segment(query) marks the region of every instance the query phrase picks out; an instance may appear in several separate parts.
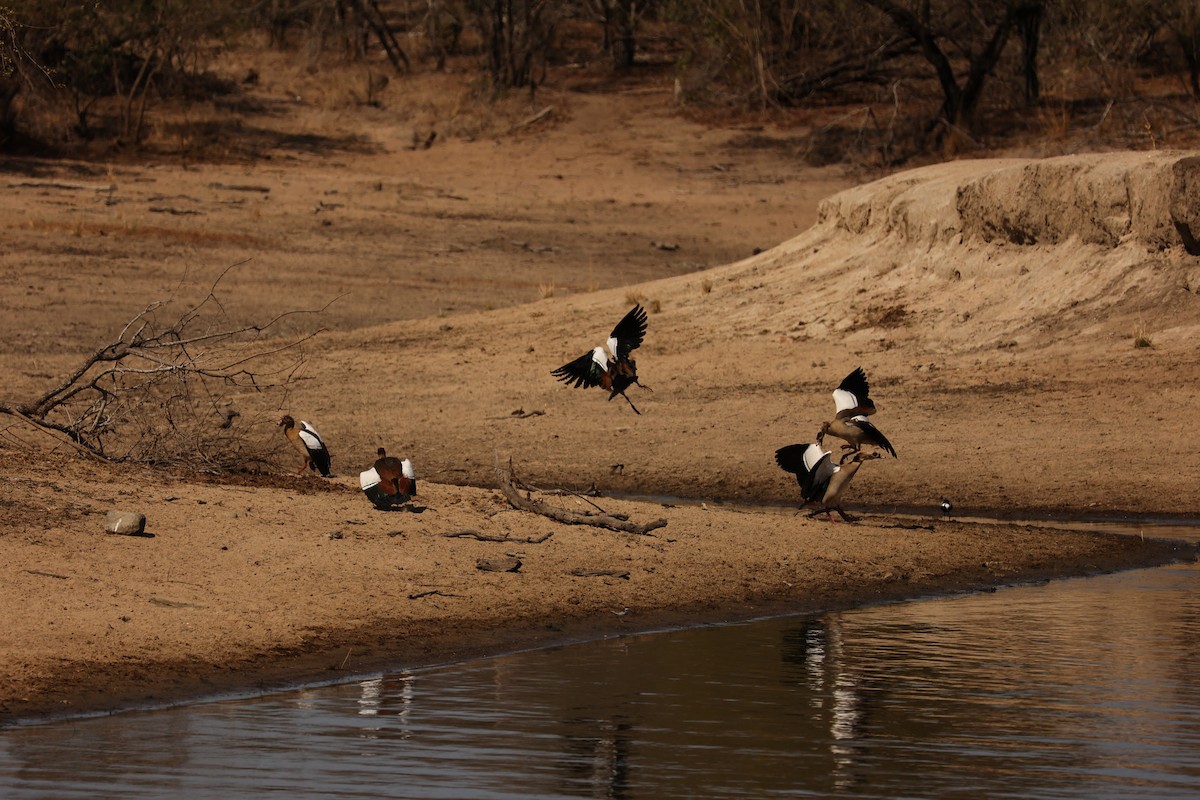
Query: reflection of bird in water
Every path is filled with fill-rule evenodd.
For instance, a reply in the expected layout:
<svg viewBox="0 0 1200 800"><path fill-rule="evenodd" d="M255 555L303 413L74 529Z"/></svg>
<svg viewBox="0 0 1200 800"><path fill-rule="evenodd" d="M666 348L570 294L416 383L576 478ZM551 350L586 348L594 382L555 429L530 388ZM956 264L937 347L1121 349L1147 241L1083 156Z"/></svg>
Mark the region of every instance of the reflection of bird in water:
<svg viewBox="0 0 1200 800"><path fill-rule="evenodd" d="M852 522L858 519L844 512L841 502L841 497L849 483L865 460L881 458L878 452L867 454L857 451L843 455L840 464L833 464L830 451L825 450L818 444L792 444L779 449L775 454L776 463L783 469L796 475L803 499L802 508L812 502L820 502L821 506L810 512L809 517L825 512L833 520L831 511L836 511L845 521Z"/></svg>
<svg viewBox="0 0 1200 800"><path fill-rule="evenodd" d="M632 351L640 347L646 332L648 320L647 312L638 304L614 327L607 342L608 353L604 347L596 347L590 352L552 371L552 375L568 385L578 388L588 388L597 386L610 391L609 401L619 394L624 397L636 413L641 414L624 392L634 384L641 386L637 375L636 362L631 356Z"/></svg>
<svg viewBox="0 0 1200 800"><path fill-rule="evenodd" d="M942 512L945 517L949 517L953 509L953 505L949 499L943 498L941 501L940 505Z"/></svg>
<svg viewBox="0 0 1200 800"><path fill-rule="evenodd" d="M824 436L828 434L848 441L843 449L857 451L865 444L883 449L893 456L897 457L895 449L886 437L866 418L877 410L869 395L869 386L866 374L859 366L847 376L833 393L836 410L835 419L823 424L817 436L817 444L823 444Z"/></svg>
<svg viewBox="0 0 1200 800"><path fill-rule="evenodd" d="M295 474L299 475L307 469L318 471L322 477L331 477L330 471L331 461L330 454L322 438L315 428L306 421L300 420L298 427L293 417L286 415L278 422L287 438L304 458L304 462Z"/></svg>

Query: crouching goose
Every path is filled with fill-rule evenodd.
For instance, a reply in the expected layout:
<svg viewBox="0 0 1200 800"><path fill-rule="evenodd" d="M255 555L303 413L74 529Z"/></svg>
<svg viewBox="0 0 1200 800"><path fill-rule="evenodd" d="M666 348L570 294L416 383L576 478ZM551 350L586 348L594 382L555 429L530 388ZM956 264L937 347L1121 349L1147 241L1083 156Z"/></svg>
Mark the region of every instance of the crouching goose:
<svg viewBox="0 0 1200 800"><path fill-rule="evenodd" d="M552 375L568 385L578 388L587 388L598 386L609 391L609 401L619 394L624 397L636 413L640 412L624 392L633 384L641 385L638 379L635 361L630 354L641 345L647 328L648 318L647 312L637 303L613 329L607 342L608 352L602 347L598 346L588 353L552 371Z"/></svg>
<svg viewBox="0 0 1200 800"><path fill-rule="evenodd" d="M834 464L830 453L818 444L792 444L779 449L775 454L776 462L783 470L795 474L804 500L800 508L818 501L820 506L809 513L810 518L824 511L833 522L832 511L836 511L845 521L852 522L858 519L845 512L841 504L841 496L864 461L881 458L878 452L867 454L857 451L843 455L839 464Z"/></svg>
<svg viewBox="0 0 1200 800"><path fill-rule="evenodd" d="M378 457L371 469L360 473L360 485L364 493L378 509L386 509L393 505L407 503L417 492L417 485L413 465L409 459L402 460L386 455L385 449L381 447L377 451Z"/></svg>
<svg viewBox="0 0 1200 800"><path fill-rule="evenodd" d="M869 396L869 386L866 374L859 366L847 376L833 393L836 410L835 419L823 424L817 436L817 443L821 445L826 434L843 439L849 443L841 448L858 452L864 444L880 448L897 458L895 448L867 417L875 413L876 408Z"/></svg>
<svg viewBox="0 0 1200 800"><path fill-rule="evenodd" d="M330 472L331 460L329 451L317 430L306 421L301 420L298 427L293 417L286 415L278 423L287 438L304 458L304 462L295 474L299 475L308 469L319 472L322 477L332 477Z"/></svg>

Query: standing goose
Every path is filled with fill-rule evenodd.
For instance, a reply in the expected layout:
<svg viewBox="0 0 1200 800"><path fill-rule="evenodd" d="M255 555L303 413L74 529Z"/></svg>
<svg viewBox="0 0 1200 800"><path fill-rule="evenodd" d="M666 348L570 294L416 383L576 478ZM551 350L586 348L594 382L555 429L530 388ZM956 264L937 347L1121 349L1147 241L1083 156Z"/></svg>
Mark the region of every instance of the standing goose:
<svg viewBox="0 0 1200 800"><path fill-rule="evenodd" d="M823 424L817 436L817 444L823 444L824 435L831 435L848 441L842 448L857 452L864 444L878 447L897 457L895 449L885 436L866 417L875 413L876 408L869 396L869 386L866 374L859 366L847 376L833 393L836 410L835 419Z"/></svg>
<svg viewBox="0 0 1200 800"><path fill-rule="evenodd" d="M597 346L590 352L552 371L553 375L561 381L577 388L588 388L597 386L610 391L609 400L619 394L624 397L636 413L641 414L624 392L633 384L641 385L638 380L635 362L630 353L641 345L646 332L648 319L647 312L637 303L614 328L607 342L608 352L603 347Z"/></svg>
<svg viewBox="0 0 1200 800"><path fill-rule="evenodd" d="M286 415L278 422L287 438L304 458L304 462L295 474L299 475L307 469L318 471L322 477L332 477L330 473L331 459L329 451L319 433L308 422L301 420L298 427L293 417Z"/></svg>
<svg viewBox="0 0 1200 800"><path fill-rule="evenodd" d="M377 508L386 509L392 505L405 503L417 493L417 485L414 468L410 460L387 456L384 448L380 447L377 451L378 457L371 469L360 473L360 485L363 491Z"/></svg>
<svg viewBox="0 0 1200 800"><path fill-rule="evenodd" d="M792 444L779 449L775 454L776 463L785 471L795 474L804 500L801 507L819 501L821 506L810 512L809 517L825 512L833 522L832 511L836 511L846 522L853 522L858 519L845 512L839 500L863 461L882 458L878 452L867 454L857 451L843 455L840 463L835 465L832 460L831 453L818 444Z"/></svg>

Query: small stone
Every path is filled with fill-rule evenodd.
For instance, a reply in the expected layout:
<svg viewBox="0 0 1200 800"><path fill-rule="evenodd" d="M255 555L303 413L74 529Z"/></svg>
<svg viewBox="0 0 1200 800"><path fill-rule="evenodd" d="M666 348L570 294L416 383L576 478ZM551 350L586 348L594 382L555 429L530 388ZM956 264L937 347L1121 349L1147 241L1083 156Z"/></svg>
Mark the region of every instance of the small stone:
<svg viewBox="0 0 1200 800"><path fill-rule="evenodd" d="M511 556L491 559L482 558L477 560L476 566L478 570L482 571L497 572L518 572L522 566L522 562L518 558Z"/></svg>
<svg viewBox="0 0 1200 800"><path fill-rule="evenodd" d="M125 535L139 535L144 532L146 523L146 515L135 512L126 512L111 510L106 513L104 527L106 532Z"/></svg>

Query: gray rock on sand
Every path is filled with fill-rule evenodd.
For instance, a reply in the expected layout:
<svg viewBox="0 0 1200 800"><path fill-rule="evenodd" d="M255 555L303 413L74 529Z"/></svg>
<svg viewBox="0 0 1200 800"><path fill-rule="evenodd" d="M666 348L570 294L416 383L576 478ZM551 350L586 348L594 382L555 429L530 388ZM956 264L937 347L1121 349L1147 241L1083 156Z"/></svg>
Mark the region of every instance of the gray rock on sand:
<svg viewBox="0 0 1200 800"><path fill-rule="evenodd" d="M126 512L111 510L106 514L104 526L106 532L125 535L137 535L144 532L146 523L146 515L135 512Z"/></svg>

